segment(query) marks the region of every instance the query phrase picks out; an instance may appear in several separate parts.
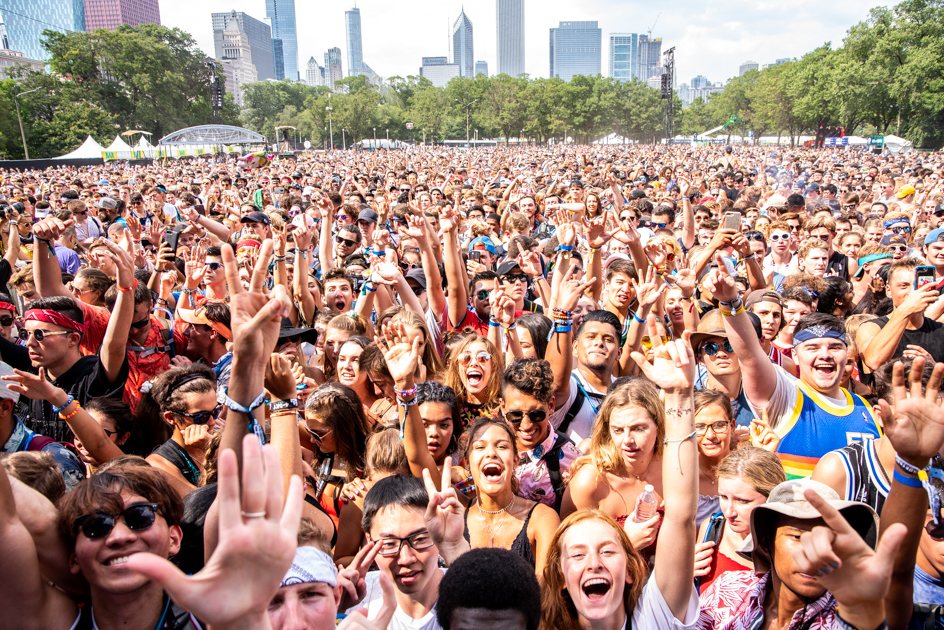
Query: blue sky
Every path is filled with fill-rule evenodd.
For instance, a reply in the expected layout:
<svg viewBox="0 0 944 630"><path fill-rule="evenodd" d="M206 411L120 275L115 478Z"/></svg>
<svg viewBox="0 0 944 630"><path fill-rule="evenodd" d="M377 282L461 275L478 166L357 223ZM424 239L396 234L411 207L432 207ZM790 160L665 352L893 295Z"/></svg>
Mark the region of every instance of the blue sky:
<svg viewBox="0 0 944 630"><path fill-rule="evenodd" d="M646 33L654 22L653 37L663 37L663 50L675 45L679 85L702 73L712 81L723 81L737 74L739 65L748 59L767 64L778 58L798 57L829 40L837 47L850 26L865 19L871 6L894 4L859 0L732 0L723 3L694 0L666 0L660 3L623 0L583 0L579 3L560 0L526 0L526 71L533 76L548 76L548 30L562 20L597 20L603 32L602 72L607 73L607 39L610 32ZM358 0L362 20L364 61L382 76L417 74L422 56L448 55L448 31L464 4L458 0ZM325 49L340 46L346 68L344 12L355 3L296 0L300 69L313 54L322 65ZM236 10L264 19L266 0L161 0L162 23L189 31L205 51L212 55L213 45L210 12ZM496 67L496 12L494 0L480 0L464 3L466 13L474 25L475 58L487 61L492 74Z"/></svg>

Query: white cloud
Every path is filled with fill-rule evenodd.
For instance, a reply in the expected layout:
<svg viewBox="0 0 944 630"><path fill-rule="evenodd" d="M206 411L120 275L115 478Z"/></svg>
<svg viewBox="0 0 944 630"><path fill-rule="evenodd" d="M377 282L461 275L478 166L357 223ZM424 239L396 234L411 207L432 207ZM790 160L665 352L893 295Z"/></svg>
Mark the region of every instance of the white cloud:
<svg viewBox="0 0 944 630"><path fill-rule="evenodd" d="M603 54L600 68L607 74L607 41L609 32L645 33L655 23L653 37L663 37L663 50L675 46L679 84L701 73L713 81L722 81L737 74L739 65L749 59L765 64L784 57L798 57L828 41L839 46L848 28L867 17L869 6L861 0L794 0L790 1L746 0L707 4L698 0L670 0L661 3L639 2L631 0L583 0L580 4L563 0L528 0L526 4L526 71L532 76L548 76L548 30L564 20L597 20L603 30ZM382 76L417 74L423 56L447 55L450 29L463 6L462 0L359 0L356 5L361 9L364 61ZM340 46L345 65L347 61L343 12L354 5L353 0L343 4L295 0L301 71L311 55L322 64L326 49ZM206 53L213 55L211 12L241 10L259 19L265 18L265 0L203 0L195 4L182 0L162 0L161 7L162 23L189 31ZM474 25L475 59L487 61L491 74L496 71L496 9L494 0L464 3L466 13Z"/></svg>

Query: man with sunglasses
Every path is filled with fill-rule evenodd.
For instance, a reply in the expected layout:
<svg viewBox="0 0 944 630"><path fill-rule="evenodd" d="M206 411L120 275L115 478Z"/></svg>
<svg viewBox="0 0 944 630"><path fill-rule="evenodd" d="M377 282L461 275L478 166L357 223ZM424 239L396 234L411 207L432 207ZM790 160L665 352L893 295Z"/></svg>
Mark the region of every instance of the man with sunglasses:
<svg viewBox="0 0 944 630"><path fill-rule="evenodd" d="M222 401L229 382L233 356L228 347L232 340L230 308L227 304L220 302L207 302L193 310L178 308L177 315L185 322L184 333L187 339L187 353L201 362L212 367L216 377L218 395L218 399Z"/></svg>
<svg viewBox="0 0 944 630"><path fill-rule="evenodd" d="M78 200L68 202L67 208L72 214L74 225L76 232L76 239L81 243L86 246L90 244L97 238L105 236L105 228L97 217L90 215L87 207L84 201Z"/></svg>
<svg viewBox="0 0 944 630"><path fill-rule="evenodd" d="M770 252L764 259L763 270L764 274L768 274L772 271L783 276L787 276L795 271L798 263L790 247L792 237L789 226L785 221L778 221L771 224L771 231L769 239Z"/></svg>
<svg viewBox="0 0 944 630"><path fill-rule="evenodd" d="M720 313L717 309L713 309L701 319L692 337L691 343L699 364L695 389L712 389L724 393L730 400L734 414L734 419L738 427L748 427L754 417L744 393L742 385L742 375L739 361L732 348Z"/></svg>
<svg viewBox="0 0 944 630"><path fill-rule="evenodd" d="M552 507L559 513L565 487L562 471L566 472L581 453L567 436L555 430L548 420L555 409L554 398L554 379L549 362L538 358L517 359L503 371L501 413L514 429L519 455L519 464L515 471L520 487L520 496Z"/></svg>

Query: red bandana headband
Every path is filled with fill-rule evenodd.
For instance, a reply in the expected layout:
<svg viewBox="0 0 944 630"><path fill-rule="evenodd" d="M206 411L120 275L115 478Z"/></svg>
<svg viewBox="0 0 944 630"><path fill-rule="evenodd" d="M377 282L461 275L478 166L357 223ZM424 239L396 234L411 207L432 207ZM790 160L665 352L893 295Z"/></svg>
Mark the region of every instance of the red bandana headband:
<svg viewBox="0 0 944 630"><path fill-rule="evenodd" d="M15 314L16 310L15 305L11 303L7 302L4 302L0 301L0 310L9 310Z"/></svg>
<svg viewBox="0 0 944 630"><path fill-rule="evenodd" d="M73 330L82 333L86 332L87 328L87 324L81 324L66 316L56 311L47 309L29 309L24 316L24 321L39 321L49 323Z"/></svg>

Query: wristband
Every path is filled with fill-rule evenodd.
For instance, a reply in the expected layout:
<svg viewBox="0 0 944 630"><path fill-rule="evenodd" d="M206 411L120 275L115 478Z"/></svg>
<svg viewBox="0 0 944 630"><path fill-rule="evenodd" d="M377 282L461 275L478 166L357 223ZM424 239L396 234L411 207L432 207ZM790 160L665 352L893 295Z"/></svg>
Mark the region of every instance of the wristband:
<svg viewBox="0 0 944 630"><path fill-rule="evenodd" d="M138 287L138 283L139 283L137 278L134 279L134 283L132 286L128 287L121 287L116 285L118 291L120 292L124 292L131 291Z"/></svg>
<svg viewBox="0 0 944 630"><path fill-rule="evenodd" d="M500 327L501 325L498 321L490 317L489 322L489 326Z"/></svg>
<svg viewBox="0 0 944 630"><path fill-rule="evenodd" d="M754 253L750 253L752 254L745 256L741 259L742 263L744 261L751 260L756 258L756 256Z"/></svg>
<svg viewBox="0 0 944 630"><path fill-rule="evenodd" d="M512 324L507 327L504 327L504 331L507 333L510 331L515 330L517 325L517 320L515 320Z"/></svg>
<svg viewBox="0 0 944 630"><path fill-rule="evenodd" d="M630 311L635 321L639 323L644 324L646 323L646 319L640 318L636 312Z"/></svg>
<svg viewBox="0 0 944 630"><path fill-rule="evenodd" d="M572 330L572 325L559 325L554 328L554 332L557 333L571 332Z"/></svg>
<svg viewBox="0 0 944 630"><path fill-rule="evenodd" d="M287 399L285 400L280 400L274 401L269 404L269 410L273 413L288 410L297 410L298 406L298 402L297 399Z"/></svg>
<svg viewBox="0 0 944 630"><path fill-rule="evenodd" d="M895 462L904 472L916 477L918 476L921 471L926 471L928 467L920 469L902 459L899 455L896 454Z"/></svg>
<svg viewBox="0 0 944 630"><path fill-rule="evenodd" d="M36 237L34 237L35 240L46 245L50 255L53 257L56 257L54 246L51 240L47 239L43 239Z"/></svg>
<svg viewBox="0 0 944 630"><path fill-rule="evenodd" d="M369 282L364 284L364 285L363 289L365 296L367 292L376 292L376 286L374 286L372 282ZM375 288L370 288L370 286L372 286Z"/></svg>
<svg viewBox="0 0 944 630"><path fill-rule="evenodd" d="M412 388L404 390L398 390L394 389L395 394L398 399L407 398L415 396L417 390L416 386L412 387Z"/></svg>
<svg viewBox="0 0 944 630"><path fill-rule="evenodd" d="M279 263L277 262L282 262L286 261L286 257L284 256L275 256L274 258L274 262Z"/></svg>
<svg viewBox="0 0 944 630"><path fill-rule="evenodd" d="M66 421L76 416L78 412L81 408L80 404L76 401L76 405L74 409L71 413L65 415L60 411L58 414L59 418Z"/></svg>
<svg viewBox="0 0 944 630"><path fill-rule="evenodd" d="M54 413L59 414L76 400L72 395L69 395L66 403L60 407L56 407L55 405L51 405Z"/></svg>
<svg viewBox="0 0 944 630"><path fill-rule="evenodd" d="M400 406L407 407L412 406L417 404L417 400L415 396L409 400L404 400L397 395L397 401Z"/></svg>
<svg viewBox="0 0 944 630"><path fill-rule="evenodd" d="M569 252L573 250L574 249L573 245L558 245L557 250L560 251L565 252Z"/></svg>
<svg viewBox="0 0 944 630"><path fill-rule="evenodd" d="M733 317L737 315L742 314L744 310L743 306L740 305L735 309L728 311L720 308L718 309L724 317Z"/></svg>
<svg viewBox="0 0 944 630"><path fill-rule="evenodd" d="M894 480L903 485L914 488L923 488L923 483L918 478L905 476L896 468L893 472L893 476Z"/></svg>
<svg viewBox="0 0 944 630"><path fill-rule="evenodd" d="M224 402L225 406L234 411L249 414L264 403L265 399L265 392L260 393L250 404L248 407L244 407L229 397L228 390L224 392Z"/></svg>

